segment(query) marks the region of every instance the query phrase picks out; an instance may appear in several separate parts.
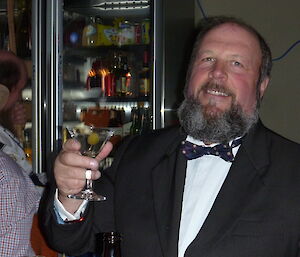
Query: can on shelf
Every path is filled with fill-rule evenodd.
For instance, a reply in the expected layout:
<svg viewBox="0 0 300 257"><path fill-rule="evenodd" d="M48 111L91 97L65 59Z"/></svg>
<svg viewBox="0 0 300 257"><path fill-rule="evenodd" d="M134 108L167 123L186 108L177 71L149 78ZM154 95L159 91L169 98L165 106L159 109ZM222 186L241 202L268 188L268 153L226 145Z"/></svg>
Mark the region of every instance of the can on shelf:
<svg viewBox="0 0 300 257"><path fill-rule="evenodd" d="M135 44L141 44L142 42L142 32L141 25L140 23L136 23L134 24L135 38Z"/></svg>
<svg viewBox="0 0 300 257"><path fill-rule="evenodd" d="M142 43L145 44L149 44L150 42L150 21L149 19L145 19L145 21L144 19L141 25L142 27Z"/></svg>

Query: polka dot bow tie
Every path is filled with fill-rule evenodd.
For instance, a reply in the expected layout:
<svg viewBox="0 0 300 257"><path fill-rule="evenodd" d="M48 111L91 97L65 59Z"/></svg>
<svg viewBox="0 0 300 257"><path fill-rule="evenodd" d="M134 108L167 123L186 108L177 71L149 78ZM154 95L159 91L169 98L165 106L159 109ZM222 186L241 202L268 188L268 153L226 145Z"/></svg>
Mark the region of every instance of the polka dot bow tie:
<svg viewBox="0 0 300 257"><path fill-rule="evenodd" d="M232 152L232 149L240 145L242 140L241 138L234 140L231 146L230 147L228 143L226 144L219 144L212 147L199 146L188 141L183 141L182 144L182 149L181 147L182 152L188 160L190 160L198 158L203 156L204 155L213 155L218 156L228 162L232 162L234 160L234 156Z"/></svg>

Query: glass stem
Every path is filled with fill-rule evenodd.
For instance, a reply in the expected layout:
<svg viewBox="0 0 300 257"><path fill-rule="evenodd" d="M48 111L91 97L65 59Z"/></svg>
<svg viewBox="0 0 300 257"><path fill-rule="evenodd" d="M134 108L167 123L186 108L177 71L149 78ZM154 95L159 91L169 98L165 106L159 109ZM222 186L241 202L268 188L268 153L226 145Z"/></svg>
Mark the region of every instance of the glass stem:
<svg viewBox="0 0 300 257"><path fill-rule="evenodd" d="M91 190L92 190L93 186L93 180L91 179L86 179L86 189Z"/></svg>

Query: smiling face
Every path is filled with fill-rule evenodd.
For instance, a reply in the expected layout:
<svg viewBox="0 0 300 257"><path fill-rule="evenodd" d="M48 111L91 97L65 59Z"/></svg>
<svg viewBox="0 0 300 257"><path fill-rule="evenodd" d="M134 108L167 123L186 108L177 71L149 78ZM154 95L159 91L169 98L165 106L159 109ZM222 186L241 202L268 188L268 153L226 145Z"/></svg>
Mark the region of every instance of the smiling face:
<svg viewBox="0 0 300 257"><path fill-rule="evenodd" d="M260 99L263 95L269 81L268 75L272 64L267 66L269 59L268 47L260 36L257 36L255 30L247 29L238 23L225 21L225 22L203 32L197 40L196 45L192 57L191 65L188 70L188 74L185 91L185 98L178 110L178 115L180 123L186 133L196 139L201 140L205 143L224 143L246 134L249 130L258 120L258 108ZM262 51L264 51L264 63L262 66ZM262 42L262 50L260 47Z"/></svg>
<svg viewBox="0 0 300 257"><path fill-rule="evenodd" d="M191 75L188 82L187 96L197 100L203 107L204 114L209 117L215 117L227 111L234 105L240 105L244 114L252 114L255 110L257 102L257 95L262 97L269 81L269 78L264 79L257 88L262 57L262 55L259 43L255 36L237 24L231 23L225 23L213 29L206 34L201 43L198 50L196 59L191 71ZM256 93L258 88L259 94Z"/></svg>

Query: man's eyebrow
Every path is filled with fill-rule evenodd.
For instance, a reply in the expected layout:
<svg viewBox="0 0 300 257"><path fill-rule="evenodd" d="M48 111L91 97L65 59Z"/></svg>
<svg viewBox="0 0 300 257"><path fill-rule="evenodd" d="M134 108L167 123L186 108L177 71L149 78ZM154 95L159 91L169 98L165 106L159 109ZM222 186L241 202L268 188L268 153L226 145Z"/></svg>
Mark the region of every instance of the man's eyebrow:
<svg viewBox="0 0 300 257"><path fill-rule="evenodd" d="M246 59L246 57L238 54L232 54L228 56L236 58L241 58Z"/></svg>
<svg viewBox="0 0 300 257"><path fill-rule="evenodd" d="M213 53L213 51L208 49L206 50L202 50L198 51L198 55L205 54L209 54Z"/></svg>

